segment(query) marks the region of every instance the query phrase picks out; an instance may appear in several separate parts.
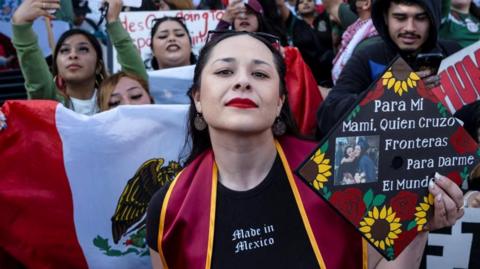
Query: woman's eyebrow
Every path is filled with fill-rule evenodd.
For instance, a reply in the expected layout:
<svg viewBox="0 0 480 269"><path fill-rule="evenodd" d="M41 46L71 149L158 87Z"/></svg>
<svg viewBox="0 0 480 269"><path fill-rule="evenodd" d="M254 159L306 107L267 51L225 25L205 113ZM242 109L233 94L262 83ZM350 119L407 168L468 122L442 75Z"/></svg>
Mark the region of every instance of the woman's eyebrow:
<svg viewBox="0 0 480 269"><path fill-rule="evenodd" d="M236 61L235 58L231 57L227 57L223 58L220 58L213 61L212 64L220 61L223 62L231 63Z"/></svg>
<svg viewBox="0 0 480 269"><path fill-rule="evenodd" d="M253 62L254 64L259 65L263 65L272 66L271 64L265 61L258 59L254 59Z"/></svg>

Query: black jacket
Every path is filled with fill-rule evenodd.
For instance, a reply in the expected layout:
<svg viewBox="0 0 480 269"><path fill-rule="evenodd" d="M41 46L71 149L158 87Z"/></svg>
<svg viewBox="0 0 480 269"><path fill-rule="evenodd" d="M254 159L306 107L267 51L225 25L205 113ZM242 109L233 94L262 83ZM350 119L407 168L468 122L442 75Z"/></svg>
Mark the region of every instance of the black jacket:
<svg viewBox="0 0 480 269"><path fill-rule="evenodd" d="M313 23L313 28L302 19L300 19L291 13L286 22L288 29L287 33L294 46L298 48L304 60L311 70L316 80L317 84L326 87L331 87L333 84L331 76L332 64L334 57L331 34L332 32L330 21L326 12L317 15Z"/></svg>
<svg viewBox="0 0 480 269"><path fill-rule="evenodd" d="M354 52L350 59L345 66L336 84L320 107L317 114L317 138L321 140L329 131L346 113L350 111L353 105L364 96L372 83L376 81L381 74L385 71L391 61L399 55L409 63L413 67L415 58L414 55L403 52L398 47L391 39L388 33L388 28L385 22L383 15L389 5L390 0L374 0L372 8L372 20L379 34L378 40L367 46ZM425 8L432 25L428 38L421 48L421 52L442 52L446 57L461 49L457 42L438 40L438 33L440 25L441 15L441 1L435 0L412 0Z"/></svg>

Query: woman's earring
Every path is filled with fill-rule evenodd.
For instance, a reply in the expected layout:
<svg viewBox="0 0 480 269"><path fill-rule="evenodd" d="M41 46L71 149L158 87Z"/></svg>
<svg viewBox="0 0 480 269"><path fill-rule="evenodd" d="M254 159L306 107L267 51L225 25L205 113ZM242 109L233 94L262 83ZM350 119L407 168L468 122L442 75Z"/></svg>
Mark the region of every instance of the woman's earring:
<svg viewBox="0 0 480 269"><path fill-rule="evenodd" d="M194 119L194 126L198 131L202 131L206 129L207 125L207 124L204 119L201 113L197 113Z"/></svg>
<svg viewBox="0 0 480 269"><path fill-rule="evenodd" d="M286 130L286 125L283 120L280 119L280 117L277 117L272 127L273 134L276 136L280 136L284 134L285 134Z"/></svg>

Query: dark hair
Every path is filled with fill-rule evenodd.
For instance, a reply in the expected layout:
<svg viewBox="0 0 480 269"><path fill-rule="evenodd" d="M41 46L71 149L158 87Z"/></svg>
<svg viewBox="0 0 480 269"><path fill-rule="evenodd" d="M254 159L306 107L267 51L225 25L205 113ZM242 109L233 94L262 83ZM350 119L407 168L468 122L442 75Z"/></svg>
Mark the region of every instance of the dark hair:
<svg viewBox="0 0 480 269"><path fill-rule="evenodd" d="M257 19L258 25L258 29L256 29L256 32L266 32L265 29L265 22L261 13L259 13L252 9L250 6L246 5L246 9L247 9L255 15ZM232 25L231 25L233 30L236 30L234 22L233 21Z"/></svg>
<svg viewBox="0 0 480 269"><path fill-rule="evenodd" d="M236 32L232 31L217 36L205 45L200 52L199 58L194 71L193 81L192 85L187 93L191 101L188 116L188 129L185 148L187 148L188 143L191 142L191 149L190 153L186 159L186 165L192 161L205 150L211 147L211 143L208 131L208 128L201 131L197 130L194 125L194 119L198 113L195 106L193 97L195 92L200 90L202 72L209 58L214 47L215 47L222 41L228 38L241 35L247 35L252 37L261 42L272 52L276 69L279 76L279 86L280 94L285 96L284 104L283 104L279 118L286 124L286 134L297 136L299 135L297 127L291 113L288 102L286 85L285 82L286 67L281 54L272 44L272 43L258 34L246 32Z"/></svg>
<svg viewBox="0 0 480 269"><path fill-rule="evenodd" d="M158 28L163 22L170 21L174 21L180 24L187 34L190 44L192 44L192 40L190 34L190 33L187 27L184 23L182 18L176 17L167 16L157 19L155 19L151 30L150 39L151 37L150 47L152 51L152 54L151 65L154 70L158 70L159 66L153 52L153 45L155 33L156 33ZM190 64L195 64L196 62L196 58L195 54L191 51L190 58Z"/></svg>
<svg viewBox="0 0 480 269"><path fill-rule="evenodd" d="M347 158L349 157L347 153L347 149L350 148L354 149L355 148L351 145L349 144L348 143L344 149L344 153L343 151L344 155L344 157L348 157Z"/></svg>
<svg viewBox="0 0 480 269"><path fill-rule="evenodd" d="M263 32L278 36L281 44L284 46L288 46L288 40L287 36L288 28L285 24L283 19L278 11L275 1L267 0L257 0L261 5L263 9L262 20L264 25L262 31Z"/></svg>
<svg viewBox="0 0 480 269"><path fill-rule="evenodd" d="M386 17L388 14L389 9L392 3L396 4L397 5L405 5L407 6L418 5L425 9L425 6L418 1L416 0L391 0L387 1L379 2L380 3L379 6L380 6L384 16Z"/></svg>
<svg viewBox="0 0 480 269"><path fill-rule="evenodd" d="M60 37L56 44L53 54L52 64L53 76L56 76L58 73L58 69L56 61L59 52L61 47L67 38L76 35L82 35L86 37L95 50L97 55L97 66L99 65L101 69L96 75L96 80L97 88L101 84L103 80L107 75L106 69L104 65L103 58L103 54L100 43L98 41L95 36L83 30L79 29L72 29L63 33Z"/></svg>

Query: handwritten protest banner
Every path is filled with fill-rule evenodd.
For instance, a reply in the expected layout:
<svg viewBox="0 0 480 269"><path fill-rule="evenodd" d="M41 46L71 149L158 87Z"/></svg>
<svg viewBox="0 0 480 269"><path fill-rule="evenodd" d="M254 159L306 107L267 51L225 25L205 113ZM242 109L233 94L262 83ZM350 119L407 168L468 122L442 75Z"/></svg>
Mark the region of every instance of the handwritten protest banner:
<svg viewBox="0 0 480 269"><path fill-rule="evenodd" d="M159 11L137 12L122 12L120 15L120 20L123 26L132 38L135 45L140 51L142 59L146 62L150 59L152 55L150 47L150 33L155 19L166 16L181 17L189 30L192 41L192 49L195 54L198 54L198 52L205 42L207 37L208 31L214 29L223 15L223 10L178 10L176 11ZM120 66L116 60L117 51L113 50L113 63L112 68L113 72L120 70Z"/></svg>
<svg viewBox="0 0 480 269"><path fill-rule="evenodd" d="M480 40L470 46L458 52L443 60L439 70L439 74L441 81L441 85L433 90L434 93L444 105L449 109L452 114L464 105L474 102L476 100L480 99Z"/></svg>

